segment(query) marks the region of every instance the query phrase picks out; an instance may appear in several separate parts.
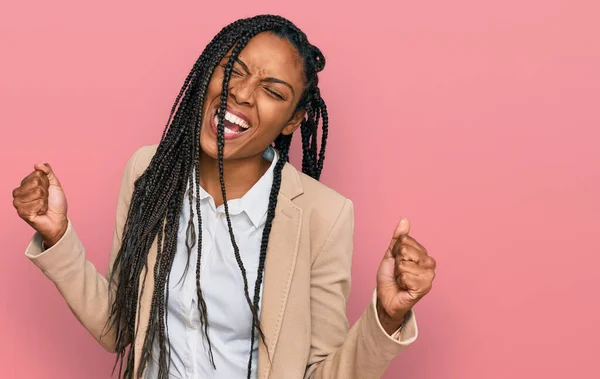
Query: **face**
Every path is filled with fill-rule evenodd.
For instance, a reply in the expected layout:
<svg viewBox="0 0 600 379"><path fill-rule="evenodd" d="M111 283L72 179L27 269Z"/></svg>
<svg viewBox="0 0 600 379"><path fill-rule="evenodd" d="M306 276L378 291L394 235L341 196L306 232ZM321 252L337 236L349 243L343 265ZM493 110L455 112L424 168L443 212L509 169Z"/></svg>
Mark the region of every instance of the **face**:
<svg viewBox="0 0 600 379"><path fill-rule="evenodd" d="M229 95L227 101L227 112L225 116L225 136L224 159L239 159L260 156L279 134L290 134L299 127L304 115L304 110L296 112L296 108L304 89L302 65L298 52L289 41L268 32L264 32L253 37L239 55L239 60L234 64L229 83ZM230 51L215 69L209 84L203 109L203 119L201 129L201 148L204 153L214 158L218 157L217 140L217 114L220 103L224 73L224 67L229 59Z"/></svg>

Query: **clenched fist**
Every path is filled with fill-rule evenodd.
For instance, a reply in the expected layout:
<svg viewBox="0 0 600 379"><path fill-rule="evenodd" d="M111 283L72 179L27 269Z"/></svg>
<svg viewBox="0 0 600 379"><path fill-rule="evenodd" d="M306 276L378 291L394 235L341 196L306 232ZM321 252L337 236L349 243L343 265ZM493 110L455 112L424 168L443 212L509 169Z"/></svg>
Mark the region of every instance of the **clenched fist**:
<svg viewBox="0 0 600 379"><path fill-rule="evenodd" d="M392 239L378 270L377 277L377 306L379 319L385 330L390 334L400 326L405 316L420 299L430 291L435 275L436 262L422 245L409 235L410 223L407 219L402 219L395 230Z"/></svg>
<svg viewBox="0 0 600 379"><path fill-rule="evenodd" d="M64 234L67 228L67 201L62 187L49 164L34 164L35 170L24 178L19 187L13 190L13 205L16 209L19 216L25 221L42 236L46 248L55 244Z"/></svg>

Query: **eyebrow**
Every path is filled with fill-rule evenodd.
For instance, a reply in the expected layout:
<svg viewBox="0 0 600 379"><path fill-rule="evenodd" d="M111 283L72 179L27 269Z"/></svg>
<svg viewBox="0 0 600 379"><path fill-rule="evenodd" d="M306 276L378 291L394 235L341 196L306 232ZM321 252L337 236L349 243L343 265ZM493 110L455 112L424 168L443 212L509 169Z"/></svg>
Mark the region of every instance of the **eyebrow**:
<svg viewBox="0 0 600 379"><path fill-rule="evenodd" d="M295 92L292 86L288 83L280 79L278 79L273 77L269 77L264 79L264 81L271 83L282 84L286 86L291 90L293 95L295 96ZM250 71L246 64L238 57L237 56L236 60L242 67L248 74ZM228 55L224 57L229 59L232 55Z"/></svg>

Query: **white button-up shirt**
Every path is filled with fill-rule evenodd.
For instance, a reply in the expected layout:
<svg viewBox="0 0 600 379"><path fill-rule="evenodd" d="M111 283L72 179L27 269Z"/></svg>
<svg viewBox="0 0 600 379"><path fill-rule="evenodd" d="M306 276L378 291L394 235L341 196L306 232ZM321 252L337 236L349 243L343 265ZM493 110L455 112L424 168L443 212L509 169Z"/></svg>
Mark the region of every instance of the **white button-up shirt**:
<svg viewBox="0 0 600 379"><path fill-rule="evenodd" d="M170 378L192 378L215 379L246 378L250 349L250 340L252 328L252 316L245 297L242 275L234 254L223 205L216 207L213 198L200 187L200 204L202 220L202 245L200 283L207 309L208 329L216 370L212 366L199 315L196 282L197 243L192 249L189 259L185 242L187 227L190 215L187 193L181 211L177 247L169 282L168 316L167 323L171 349ZM254 290L257 274L261 242L273 179L274 166L278 158L273 149L268 149L264 156L272 162L270 168L241 199L227 200L234 234L246 272L249 288L250 298L254 299ZM149 362L146 378L157 378L159 349L157 337ZM258 337L256 331L253 349L252 377L256 378L258 359ZM194 223L198 234L198 220L195 214ZM196 210L195 195L192 204Z"/></svg>

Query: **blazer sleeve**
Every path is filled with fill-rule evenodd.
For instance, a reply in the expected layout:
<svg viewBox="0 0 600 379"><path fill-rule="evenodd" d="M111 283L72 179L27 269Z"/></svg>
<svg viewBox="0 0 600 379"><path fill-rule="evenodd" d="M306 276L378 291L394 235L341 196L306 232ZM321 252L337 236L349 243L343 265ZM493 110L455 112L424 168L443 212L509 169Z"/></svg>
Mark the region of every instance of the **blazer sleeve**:
<svg viewBox="0 0 600 379"><path fill-rule="evenodd" d="M313 264L311 272L311 323L312 327L311 348L305 378L320 379L361 379L380 378L385 372L392 360L404 349L416 340L418 332L414 312L409 312L401 329L395 334L395 338L387 334L379 322L376 309L376 290L362 315L353 326L349 329L346 313L346 306L350 291L351 266L353 249L354 215L352 202L346 199L329 235Z"/></svg>
<svg viewBox="0 0 600 379"><path fill-rule="evenodd" d="M122 176L117 205L115 226L109 262L109 268L106 276L102 275L86 257L86 251L69 218L67 231L57 243L46 250L42 250L42 237L37 231L26 249L25 255L52 281L66 301L72 312L81 323L107 351L115 352L116 336L113 328L106 328L110 309L110 299L107 280L115 258L121 246L122 233L126 220L133 189L135 166L141 150L139 148L128 160Z"/></svg>

